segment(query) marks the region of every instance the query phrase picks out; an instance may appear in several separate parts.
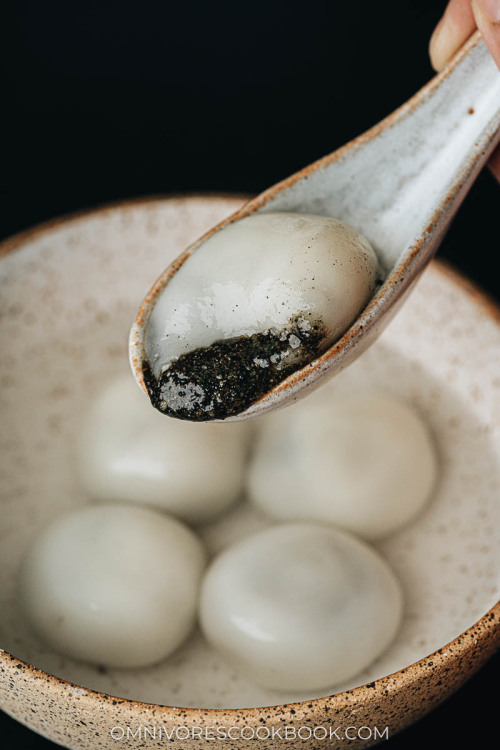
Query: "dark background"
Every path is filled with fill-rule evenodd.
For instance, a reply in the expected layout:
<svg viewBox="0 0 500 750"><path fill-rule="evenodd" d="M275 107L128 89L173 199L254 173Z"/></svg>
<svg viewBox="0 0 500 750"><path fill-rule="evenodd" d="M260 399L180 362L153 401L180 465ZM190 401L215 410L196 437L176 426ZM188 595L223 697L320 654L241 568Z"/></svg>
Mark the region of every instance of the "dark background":
<svg viewBox="0 0 500 750"><path fill-rule="evenodd" d="M1 90L0 238L55 216L106 202L144 195L208 191L255 193L340 146L388 114L433 75L427 56L428 39L445 5L439 0L387 0L383 3L324 0L254 0L251 4L232 2L122 2L17 0L4 7ZM496 233L500 188L486 170L475 184L439 252L500 300L500 277L495 274ZM497 743L495 716L483 710L484 694L493 683L500 661L497 656L462 690L421 722L388 742L392 750L430 743L452 746L462 740L489 748ZM7 747L44 749L55 746L1 714L0 735Z"/></svg>

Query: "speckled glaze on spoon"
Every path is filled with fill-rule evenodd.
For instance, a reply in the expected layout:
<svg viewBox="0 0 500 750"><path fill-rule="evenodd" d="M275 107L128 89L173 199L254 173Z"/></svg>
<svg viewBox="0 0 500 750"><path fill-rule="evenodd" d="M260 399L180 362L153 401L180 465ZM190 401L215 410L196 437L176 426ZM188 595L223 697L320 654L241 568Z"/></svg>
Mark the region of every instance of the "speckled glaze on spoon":
<svg viewBox="0 0 500 750"><path fill-rule="evenodd" d="M294 372L243 411L225 421L250 418L295 401L355 360L381 333L438 247L456 211L500 138L500 74L480 36L477 32L445 69L405 104L376 126L343 147L265 191L203 236L174 261L158 279L142 303L130 333L130 360L137 381L147 394L142 362L146 360L144 348L144 333L156 300L170 280L192 253L203 251L203 242L228 224L258 212L298 212L329 216L350 224L368 238L375 249L384 272L384 281L368 305L348 331L318 358Z"/></svg>

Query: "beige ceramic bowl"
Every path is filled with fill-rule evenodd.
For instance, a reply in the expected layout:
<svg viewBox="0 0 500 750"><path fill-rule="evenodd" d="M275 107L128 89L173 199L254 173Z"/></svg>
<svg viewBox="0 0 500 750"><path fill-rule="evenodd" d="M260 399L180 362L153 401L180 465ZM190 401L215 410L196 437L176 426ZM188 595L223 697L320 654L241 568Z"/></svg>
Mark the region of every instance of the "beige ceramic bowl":
<svg viewBox="0 0 500 750"><path fill-rule="evenodd" d="M437 262L428 269L414 293L379 341L327 387L338 393L376 389L401 395L419 409L433 429L443 469L435 498L416 523L377 546L400 578L405 594L405 619L395 643L369 669L328 696L271 693L251 684L210 650L197 633L168 662L143 670L99 670L48 652L28 630L16 604L16 572L33 535L58 514L88 501L74 479L73 447L84 412L105 377L127 371L127 332L145 290L168 262L201 233L241 205L240 197L183 197L123 204L54 222L3 243L0 270L3 309L0 319L0 404L3 428L0 456L0 613L0 696L3 709L36 731L69 748L162 747L204 747L203 738L214 748L256 747L255 737L267 748L327 747L332 740L365 747L413 722L455 690L493 653L500 643L500 507L500 318L498 309L461 277ZM267 523L243 503L225 518L201 531L212 551Z"/></svg>

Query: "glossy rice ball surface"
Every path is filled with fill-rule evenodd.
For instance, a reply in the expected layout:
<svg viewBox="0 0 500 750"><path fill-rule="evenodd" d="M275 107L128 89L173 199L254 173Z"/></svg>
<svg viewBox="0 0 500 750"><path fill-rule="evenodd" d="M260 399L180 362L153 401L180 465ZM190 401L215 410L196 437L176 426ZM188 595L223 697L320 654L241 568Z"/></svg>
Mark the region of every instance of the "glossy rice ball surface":
<svg viewBox="0 0 500 750"><path fill-rule="evenodd" d="M96 398L84 420L77 448L77 469L82 486L92 497L100 501L128 502L154 506L190 523L198 523L215 517L227 509L240 495L244 481L250 427L246 423L222 424L197 424L179 420L166 419L154 409L130 375L113 380Z"/></svg>
<svg viewBox="0 0 500 750"><path fill-rule="evenodd" d="M112 504L79 509L57 519L35 539L21 570L20 599L31 625L41 639L57 652L78 660L108 667L141 667L156 663L175 651L188 636L195 622L199 586L205 565L205 553L199 540L190 530L178 521L152 510Z"/></svg>
<svg viewBox="0 0 500 750"><path fill-rule="evenodd" d="M312 520L332 523L369 540L376 540L392 534L417 517L429 500L436 484L438 473L437 451L428 427L415 409L400 399L382 393L354 394L348 397L336 397L328 386L293 406L262 419L248 476L248 491L253 503L268 515L279 520Z"/></svg>
<svg viewBox="0 0 500 750"><path fill-rule="evenodd" d="M310 523L282 524L249 537L223 552L209 567L202 586L200 617L202 629L209 642L259 684L278 690L309 690L327 689L352 677L370 665L391 642L399 626L402 609L402 596L398 582L386 563L373 549L347 533Z"/></svg>

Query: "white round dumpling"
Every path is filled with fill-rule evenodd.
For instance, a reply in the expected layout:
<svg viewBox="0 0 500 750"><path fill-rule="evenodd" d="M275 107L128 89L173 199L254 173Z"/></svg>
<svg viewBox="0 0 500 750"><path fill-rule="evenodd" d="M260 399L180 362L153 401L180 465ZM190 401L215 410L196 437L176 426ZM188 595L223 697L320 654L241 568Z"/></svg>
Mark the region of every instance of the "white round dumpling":
<svg viewBox="0 0 500 750"><path fill-rule="evenodd" d="M402 596L399 584L383 559L363 542L342 531L310 523L295 523L277 526L247 538L224 552L209 567L202 585L200 616L202 629L209 642L260 684L278 690L317 690L330 687L349 679L370 665L390 644L399 626L402 612Z"/></svg>
<svg viewBox="0 0 500 750"><path fill-rule="evenodd" d="M84 489L93 497L101 501L124 501L155 506L191 523L202 522L217 515L229 507L239 496L244 479L249 429L244 423L226 424L196 424L163 418L149 403L132 378L128 375L110 383L91 407L84 423L78 446L78 473Z"/></svg>
<svg viewBox="0 0 500 750"><path fill-rule="evenodd" d="M295 370L314 359L349 328L372 296L376 281L378 264L376 256L368 241L353 228L332 218L318 215L287 213L257 213L228 225L205 240L174 274L155 302L145 333L146 383L154 407L170 415L198 421L220 419L239 413Z"/></svg>
<svg viewBox="0 0 500 750"><path fill-rule="evenodd" d="M333 523L367 539L378 539L396 531L417 516L429 499L436 482L438 467L436 451L428 429L417 412L407 404L392 396L380 394L361 394L345 398L322 399L313 397L275 415L263 419L248 477L249 494L253 502L268 515L281 520L309 519Z"/></svg>
<svg viewBox="0 0 500 750"><path fill-rule="evenodd" d="M205 563L205 553L198 538L180 522L152 510L128 506L104 505L77 510L58 519L42 532L29 551L21 571L20 596L25 612L36 633L55 651L75 659L109 667L140 667L158 662L178 648L189 634L195 621L199 587Z"/></svg>
<svg viewBox="0 0 500 750"><path fill-rule="evenodd" d="M311 313L323 322L329 339L338 338L357 316L372 294L376 277L377 259L368 241L352 227L332 218L318 215L291 213L258 213L233 223L211 236L191 258L178 270L156 302L148 327L147 341L158 356L151 358L150 364L155 375L159 375L163 367L191 349L208 346L216 341L288 326L291 318L301 314Z"/></svg>

